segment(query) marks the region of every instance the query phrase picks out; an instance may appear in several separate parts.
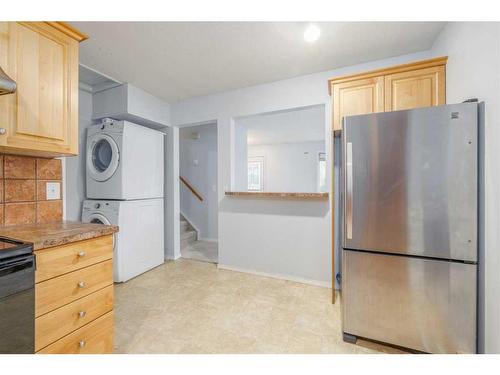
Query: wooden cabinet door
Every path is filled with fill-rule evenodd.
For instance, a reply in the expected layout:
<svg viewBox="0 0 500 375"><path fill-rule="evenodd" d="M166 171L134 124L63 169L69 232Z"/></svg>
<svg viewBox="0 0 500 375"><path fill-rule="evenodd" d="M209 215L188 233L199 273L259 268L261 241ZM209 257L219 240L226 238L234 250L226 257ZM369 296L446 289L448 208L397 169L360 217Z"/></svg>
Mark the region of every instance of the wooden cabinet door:
<svg viewBox="0 0 500 375"><path fill-rule="evenodd" d="M17 93L0 97L0 126L6 130L5 134L0 135L0 151L22 153L27 151L35 155L51 155L78 154L78 113L78 41L61 32L44 22L9 22L0 24L0 63L8 75L17 82Z"/></svg>
<svg viewBox="0 0 500 375"><path fill-rule="evenodd" d="M392 111L440 105L445 105L445 67L442 65L429 68L409 71L387 75L385 77L385 111Z"/></svg>
<svg viewBox="0 0 500 375"><path fill-rule="evenodd" d="M341 130L342 126L342 117L349 115L354 115L371 113L384 111L384 82L383 77L375 77L334 84L332 89L333 95L333 131Z"/></svg>

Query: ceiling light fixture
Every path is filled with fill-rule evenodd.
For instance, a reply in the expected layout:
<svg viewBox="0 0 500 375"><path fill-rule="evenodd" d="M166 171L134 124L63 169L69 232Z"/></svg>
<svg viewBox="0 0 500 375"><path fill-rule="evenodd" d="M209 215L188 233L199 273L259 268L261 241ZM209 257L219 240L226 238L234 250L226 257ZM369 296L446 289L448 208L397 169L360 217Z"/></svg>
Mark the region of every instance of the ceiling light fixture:
<svg viewBox="0 0 500 375"><path fill-rule="evenodd" d="M306 42L312 43L318 40L321 34L321 31L318 26L314 25L310 25L305 29L304 34L304 38Z"/></svg>

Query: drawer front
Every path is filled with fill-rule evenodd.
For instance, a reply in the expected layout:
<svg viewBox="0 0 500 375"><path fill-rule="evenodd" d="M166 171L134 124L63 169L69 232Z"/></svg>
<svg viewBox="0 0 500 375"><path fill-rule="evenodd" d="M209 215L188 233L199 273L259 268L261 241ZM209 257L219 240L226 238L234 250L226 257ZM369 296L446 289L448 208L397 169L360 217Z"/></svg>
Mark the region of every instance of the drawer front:
<svg viewBox="0 0 500 375"><path fill-rule="evenodd" d="M37 353L44 354L108 354L113 352L113 312L111 311L88 324L57 341L41 350Z"/></svg>
<svg viewBox="0 0 500 375"><path fill-rule="evenodd" d="M40 316L103 288L113 284L113 265L112 260L109 260L39 283L35 285L35 317Z"/></svg>
<svg viewBox="0 0 500 375"><path fill-rule="evenodd" d="M37 268L35 277L37 283L46 280L110 259L112 259L113 253L113 236L110 235L73 243L66 245L36 251Z"/></svg>
<svg viewBox="0 0 500 375"><path fill-rule="evenodd" d="M344 250L342 254L343 269L342 278L342 286L343 332L420 351L431 353L476 353L476 299L477 265L430 259Z"/></svg>
<svg viewBox="0 0 500 375"><path fill-rule="evenodd" d="M35 319L35 352L56 341L62 337L76 330L112 310L113 310L113 286L111 285L105 288L73 302L49 313Z"/></svg>

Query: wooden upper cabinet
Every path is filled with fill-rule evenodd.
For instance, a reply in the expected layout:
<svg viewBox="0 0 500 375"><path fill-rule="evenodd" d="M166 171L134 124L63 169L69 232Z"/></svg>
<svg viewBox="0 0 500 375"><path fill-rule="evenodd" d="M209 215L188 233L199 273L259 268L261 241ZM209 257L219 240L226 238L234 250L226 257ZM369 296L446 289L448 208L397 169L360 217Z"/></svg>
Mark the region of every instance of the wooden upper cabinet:
<svg viewBox="0 0 500 375"><path fill-rule="evenodd" d="M342 118L345 116L371 113L384 111L384 82L383 77L375 77L364 79L340 83L333 86L333 119L334 129L342 129Z"/></svg>
<svg viewBox="0 0 500 375"><path fill-rule="evenodd" d="M433 59L407 64L331 79L329 83L330 92L333 98L333 131L342 130L342 120L343 116L407 109L445 104L445 67L447 56Z"/></svg>
<svg viewBox="0 0 500 375"><path fill-rule="evenodd" d="M56 22L0 22L0 65L9 76L17 82L17 93L0 96L0 127L6 130L0 136L0 152L45 156L74 155L78 153L78 58L79 42L87 38L68 25Z"/></svg>
<svg viewBox="0 0 500 375"><path fill-rule="evenodd" d="M410 109L414 108L441 105L445 104L445 67L442 65L434 67L392 74L385 76L385 88L386 92L385 99L385 111L389 111Z"/></svg>

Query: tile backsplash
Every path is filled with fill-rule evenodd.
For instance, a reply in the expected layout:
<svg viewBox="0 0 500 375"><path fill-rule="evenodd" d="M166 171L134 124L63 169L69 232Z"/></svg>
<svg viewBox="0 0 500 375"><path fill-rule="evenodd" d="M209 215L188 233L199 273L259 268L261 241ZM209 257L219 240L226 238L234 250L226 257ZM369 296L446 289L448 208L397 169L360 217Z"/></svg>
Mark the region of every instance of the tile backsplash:
<svg viewBox="0 0 500 375"><path fill-rule="evenodd" d="M62 196L56 200L46 200L46 184L51 181L61 184L60 189L62 193L62 169L61 160L0 154L0 225L9 225L53 222L62 220Z"/></svg>

